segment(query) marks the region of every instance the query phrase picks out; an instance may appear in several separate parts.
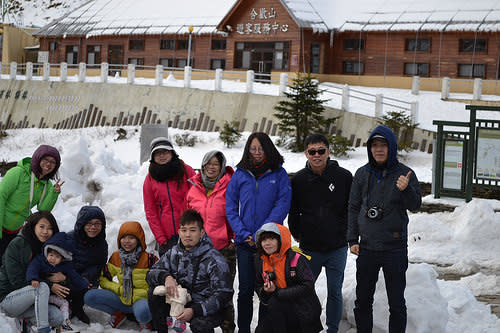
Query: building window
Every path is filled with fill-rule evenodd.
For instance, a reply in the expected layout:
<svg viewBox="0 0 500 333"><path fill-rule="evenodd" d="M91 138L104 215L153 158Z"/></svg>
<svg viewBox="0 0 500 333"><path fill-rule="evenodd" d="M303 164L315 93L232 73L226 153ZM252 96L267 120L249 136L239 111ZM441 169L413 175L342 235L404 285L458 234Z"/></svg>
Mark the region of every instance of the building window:
<svg viewBox="0 0 500 333"><path fill-rule="evenodd" d="M363 72L363 63L357 62L343 62L343 73L350 74L362 74Z"/></svg>
<svg viewBox="0 0 500 333"><path fill-rule="evenodd" d="M132 50L144 50L144 40L130 40L129 45L129 49Z"/></svg>
<svg viewBox="0 0 500 333"><path fill-rule="evenodd" d="M56 50L58 45L59 44L55 41L53 41L49 43L49 50L52 51Z"/></svg>
<svg viewBox="0 0 500 333"><path fill-rule="evenodd" d="M144 65L144 58L128 58L128 64L133 64L137 66L141 66Z"/></svg>
<svg viewBox="0 0 500 333"><path fill-rule="evenodd" d="M313 73L319 73L320 69L320 44L311 44L311 55L310 72Z"/></svg>
<svg viewBox="0 0 500 333"><path fill-rule="evenodd" d="M160 64L164 67L174 67L174 59L172 58L161 58L159 64Z"/></svg>
<svg viewBox="0 0 500 333"><path fill-rule="evenodd" d="M430 43L431 45L430 39L406 39L406 50L409 51L430 51Z"/></svg>
<svg viewBox="0 0 500 333"><path fill-rule="evenodd" d="M406 75L410 75L414 76L415 75L424 76L428 76L429 74L429 64L427 63L405 63L404 74Z"/></svg>
<svg viewBox="0 0 500 333"><path fill-rule="evenodd" d="M212 49L215 50L225 50L226 48L226 40L212 40Z"/></svg>
<svg viewBox="0 0 500 333"><path fill-rule="evenodd" d="M459 48L460 52L487 52L487 39L460 39L459 44Z"/></svg>
<svg viewBox="0 0 500 333"><path fill-rule="evenodd" d="M100 46L98 45L94 46L91 45L87 46L87 64L91 65L98 64L101 62L100 50Z"/></svg>
<svg viewBox="0 0 500 333"><path fill-rule="evenodd" d="M458 74L460 77L477 78L481 78L485 77L485 67L487 67L483 64L473 64L475 65L467 64L460 64L458 65L459 67Z"/></svg>
<svg viewBox="0 0 500 333"><path fill-rule="evenodd" d="M363 50L365 46L365 41L362 39L347 39L343 40L343 49L346 50Z"/></svg>
<svg viewBox="0 0 500 333"><path fill-rule="evenodd" d="M236 45L236 50L234 60L234 68L248 69L250 68L260 72L271 72L271 70L288 70L289 66L289 42L238 42Z"/></svg>
<svg viewBox="0 0 500 333"><path fill-rule="evenodd" d="M71 46L66 46L66 62L69 64L77 64L78 62L78 46L77 46L69 45Z"/></svg>
<svg viewBox="0 0 500 333"><path fill-rule="evenodd" d="M183 67L187 66L187 59L177 59L176 62L177 60L177 66L175 67L181 68L185 68ZM190 67L194 67L194 59L191 59L190 63Z"/></svg>
<svg viewBox="0 0 500 333"><path fill-rule="evenodd" d="M225 69L225 59L212 59L211 62L211 68L212 70L217 69Z"/></svg>
<svg viewBox="0 0 500 333"><path fill-rule="evenodd" d="M175 41L173 40L161 40L160 47L160 49L173 50L175 49Z"/></svg>
<svg viewBox="0 0 500 333"><path fill-rule="evenodd" d="M189 40L178 40L177 43L177 48L180 50L187 50L189 45ZM191 43L191 49L194 49L194 40L192 40Z"/></svg>

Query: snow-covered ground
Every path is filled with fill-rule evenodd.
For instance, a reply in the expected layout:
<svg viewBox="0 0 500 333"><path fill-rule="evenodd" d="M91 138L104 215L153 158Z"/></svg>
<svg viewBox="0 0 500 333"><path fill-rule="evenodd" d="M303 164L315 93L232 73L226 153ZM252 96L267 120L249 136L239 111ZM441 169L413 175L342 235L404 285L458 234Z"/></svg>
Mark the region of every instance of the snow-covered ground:
<svg viewBox="0 0 500 333"><path fill-rule="evenodd" d="M489 307L476 301L474 295L499 293L499 280L494 274L500 267L500 260L497 255L500 251L500 213L495 213L493 209L500 209L500 201L475 199L468 203L455 199L434 199L429 196L423 200L429 202L442 202L458 206L454 212L433 214L420 213L410 214L409 239L409 253L411 261L450 265L457 272L474 273L484 268L481 272L456 282L438 280L436 271L427 263L410 264L407 275L408 333L433 332L460 333L481 332L500 333L500 320L490 312ZM147 173L148 163L139 164L140 148L140 127L125 127L128 133L125 140L113 141L117 136L113 127L70 130L34 129L8 130L8 136L0 140L0 160L13 161L32 154L39 144L48 144L56 146L62 154L61 178L66 181L60 199L53 210L62 231L72 230L78 209L87 202L101 206L107 217L107 238L111 254L116 248L116 236L121 223L125 221L138 220L145 229L147 242L152 249L154 239L145 218L142 201L142 183ZM224 150L229 165L233 166L239 162L248 132L233 148L227 149L218 138L218 133L188 132L199 139L194 147L175 147L182 159L195 168L199 168L204 153L212 149ZM355 256L348 255L343 292L345 305L342 332L354 333L353 307L355 295ZM111 329L107 323L108 316L98 311L87 309L93 323L90 327L75 319L74 326L84 332L137 332L137 324L128 321L120 330ZM414 169L419 179L426 182L431 182L431 155L419 152L414 152L403 156L404 162ZM388 313L383 279L379 280L375 297L375 332L386 332ZM347 157L339 160L340 165L353 172L366 162L366 148L358 148ZM305 158L302 153L292 153L279 148L285 159L284 167L290 172L295 172L304 166ZM318 280L316 289L324 306L326 298L326 281L323 273ZM14 330L14 320L0 314L0 331L9 332ZM169 135L172 139L177 134L187 132L169 128ZM95 193L96 183L101 190ZM259 305L255 297L255 309ZM257 319L255 310L254 326ZM235 291L239 284L235 281Z"/></svg>

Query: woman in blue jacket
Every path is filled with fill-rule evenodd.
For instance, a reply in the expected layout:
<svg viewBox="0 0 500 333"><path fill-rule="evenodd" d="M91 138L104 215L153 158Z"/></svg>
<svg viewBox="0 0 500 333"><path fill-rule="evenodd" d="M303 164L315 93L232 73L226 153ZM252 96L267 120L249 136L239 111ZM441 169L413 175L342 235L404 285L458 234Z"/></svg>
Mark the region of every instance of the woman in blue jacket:
<svg viewBox="0 0 500 333"><path fill-rule="evenodd" d="M228 186L226 194L226 214L229 222L235 234L235 241L237 249L238 276L239 280L238 303L238 332L249 333L253 312L253 300L255 277L254 257L256 252L255 243L255 233L266 223L273 222L282 224L289 210L291 201L291 188L288 176L282 165L284 161L267 134L259 132L250 135L246 143L243 156Z"/></svg>

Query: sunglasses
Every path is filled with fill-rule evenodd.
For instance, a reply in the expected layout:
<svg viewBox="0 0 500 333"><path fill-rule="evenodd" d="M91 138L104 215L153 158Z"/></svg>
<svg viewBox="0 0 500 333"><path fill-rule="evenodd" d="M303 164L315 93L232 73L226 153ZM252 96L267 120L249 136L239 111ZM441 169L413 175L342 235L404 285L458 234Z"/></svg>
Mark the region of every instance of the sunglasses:
<svg viewBox="0 0 500 333"><path fill-rule="evenodd" d="M325 148L323 148L321 149L316 150L312 149L307 150L308 154L312 156L314 156L317 152L320 156L321 155L325 154L327 149Z"/></svg>

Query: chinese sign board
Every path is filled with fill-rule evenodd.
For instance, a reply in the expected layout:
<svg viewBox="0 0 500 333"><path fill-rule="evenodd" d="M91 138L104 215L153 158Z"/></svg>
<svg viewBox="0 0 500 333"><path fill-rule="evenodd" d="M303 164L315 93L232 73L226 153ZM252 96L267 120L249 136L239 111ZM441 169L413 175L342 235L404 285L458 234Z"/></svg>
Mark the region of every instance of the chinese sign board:
<svg viewBox="0 0 500 333"><path fill-rule="evenodd" d="M252 8L249 15L249 20L246 22L237 24L237 28L236 32L241 35L248 35L252 34L261 35L259 34L268 35L273 34L275 35L279 32L287 32L289 28L288 24L280 24L276 21L277 19L277 14L275 8L257 8L259 9Z"/></svg>

